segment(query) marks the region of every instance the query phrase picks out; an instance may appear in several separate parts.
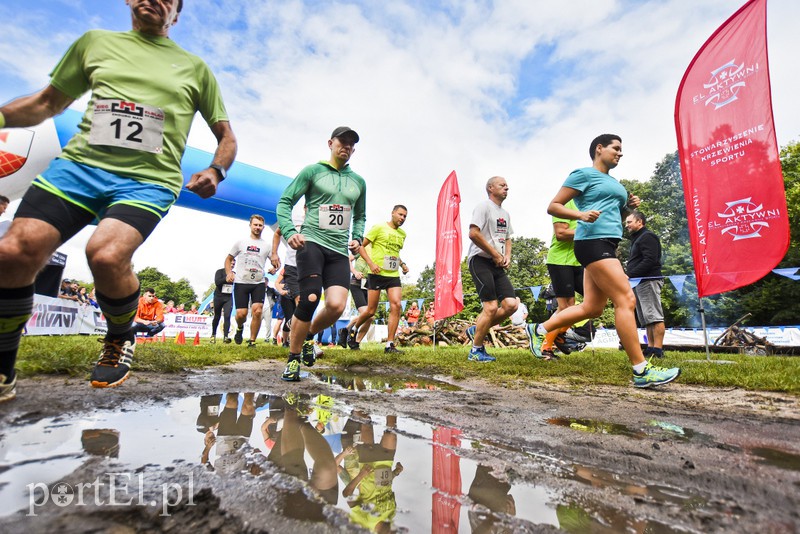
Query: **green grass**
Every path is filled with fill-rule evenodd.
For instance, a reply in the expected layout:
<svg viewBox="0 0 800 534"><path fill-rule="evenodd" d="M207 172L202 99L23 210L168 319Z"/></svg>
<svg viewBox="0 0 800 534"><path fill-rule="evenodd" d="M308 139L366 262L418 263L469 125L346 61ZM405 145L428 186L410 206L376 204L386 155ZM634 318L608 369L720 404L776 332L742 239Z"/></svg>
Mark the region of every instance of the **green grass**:
<svg viewBox="0 0 800 534"><path fill-rule="evenodd" d="M388 367L429 375L433 374L450 376L457 379L478 378L512 387L522 382L558 383L578 386L590 384L629 385L631 376L630 363L623 352L615 350L584 351L550 362L535 360L526 349L490 350L499 361L488 364L480 364L467 361L467 347L424 347L404 348L404 355L384 355L382 344L364 343L360 352L328 347L319 364L336 367L365 366L373 368ZM712 359L732 361L736 364L705 363L705 354L700 352L681 353L671 352L666 358L657 362L661 367L681 366L682 372L679 382L686 384L781 392L800 395L800 357L772 356L716 355ZM266 359L285 361L286 349L259 342L257 349L248 349L244 346L203 343L196 347L190 344L183 346L168 342L137 345L133 369L170 373L189 368L199 368L236 362ZM99 354L100 345L94 337L80 336L46 337L23 337L17 367L22 377L40 374L65 374L73 376L88 376ZM694 363L686 360L703 360Z"/></svg>

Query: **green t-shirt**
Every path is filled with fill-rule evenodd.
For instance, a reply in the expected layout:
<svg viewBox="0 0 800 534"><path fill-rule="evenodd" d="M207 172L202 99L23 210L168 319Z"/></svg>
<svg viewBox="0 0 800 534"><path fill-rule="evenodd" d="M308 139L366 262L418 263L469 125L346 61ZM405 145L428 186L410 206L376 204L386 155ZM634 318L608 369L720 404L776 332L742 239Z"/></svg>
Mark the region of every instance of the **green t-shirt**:
<svg viewBox="0 0 800 534"><path fill-rule="evenodd" d="M554 232L551 242L546 261L547 264L555 265L580 266L580 264L577 260L574 253L574 241L558 241ZM552 217L552 223L567 223L570 229L575 230L577 227L577 220L564 219L556 217ZM571 200L564 206L569 209L577 210L574 200Z"/></svg>
<svg viewBox="0 0 800 534"><path fill-rule="evenodd" d="M90 100L76 135L67 144L60 157L139 181L163 185L178 195L183 184L181 161L195 112L199 111L209 126L228 119L217 81L203 60L187 52L169 38L149 35L135 31L121 32L94 30L86 33L73 43L51 74L51 85L71 98L77 99L90 90ZM96 105L98 110L113 110L109 113L98 113L95 136L101 131L100 120L107 115L106 136L110 135L134 148L97 143L99 139L91 136ZM156 134L160 147L147 151L138 149L154 139L148 136L149 129L140 130L142 124L157 124L163 129L163 133ZM113 107L103 107L98 101L120 101Z"/></svg>
<svg viewBox="0 0 800 534"><path fill-rule="evenodd" d="M346 166L338 171L327 162L322 161L308 166L287 186L277 204L276 213L281 232L287 241L298 232L291 220L292 207L304 196L307 209L306 215L301 231L307 240L349 257L348 245L352 223L352 239L360 241L363 237L365 222L366 184L363 178Z"/></svg>
<svg viewBox="0 0 800 534"><path fill-rule="evenodd" d="M379 275L387 277L400 277L399 266L400 261L399 254L403 246L406 236L406 232L401 228L394 229L387 223L381 223L372 227L365 236L370 241L372 250L369 255L372 261L382 268Z"/></svg>

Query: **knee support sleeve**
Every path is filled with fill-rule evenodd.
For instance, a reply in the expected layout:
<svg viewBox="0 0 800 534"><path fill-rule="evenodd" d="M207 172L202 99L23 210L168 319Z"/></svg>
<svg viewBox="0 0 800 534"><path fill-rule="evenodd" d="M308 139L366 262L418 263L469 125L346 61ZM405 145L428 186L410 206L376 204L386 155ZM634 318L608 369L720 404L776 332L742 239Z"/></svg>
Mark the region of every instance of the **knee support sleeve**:
<svg viewBox="0 0 800 534"><path fill-rule="evenodd" d="M314 312L318 306L322 290L322 278L319 276L309 276L299 280L300 299L295 311L295 316L302 321L309 322L313 317Z"/></svg>

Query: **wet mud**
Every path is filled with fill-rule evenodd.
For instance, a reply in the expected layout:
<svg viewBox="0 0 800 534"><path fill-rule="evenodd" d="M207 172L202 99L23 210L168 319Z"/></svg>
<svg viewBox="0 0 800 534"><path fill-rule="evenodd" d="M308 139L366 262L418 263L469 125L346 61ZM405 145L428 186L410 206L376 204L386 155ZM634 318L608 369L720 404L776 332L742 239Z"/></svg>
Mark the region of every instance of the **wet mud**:
<svg viewBox="0 0 800 534"><path fill-rule="evenodd" d="M119 389L93 390L82 380L46 377L21 382L17 399L2 406L0 414L0 529L4 532L59 531L272 532L651 532L800 532L800 406L795 396L670 385L659 390L510 383L500 387L476 381L455 381L447 377L417 376L398 369L330 369L317 365L298 383L281 382L279 362L257 362L177 375L137 373Z"/></svg>

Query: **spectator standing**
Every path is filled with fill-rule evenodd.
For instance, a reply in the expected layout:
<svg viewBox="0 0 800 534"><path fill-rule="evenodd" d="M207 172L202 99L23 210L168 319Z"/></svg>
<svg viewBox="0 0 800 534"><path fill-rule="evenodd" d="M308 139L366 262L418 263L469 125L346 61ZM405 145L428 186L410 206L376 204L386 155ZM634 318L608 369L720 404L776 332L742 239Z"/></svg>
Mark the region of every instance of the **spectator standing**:
<svg viewBox="0 0 800 534"><path fill-rule="evenodd" d="M417 324L419 320L420 310L417 301L412 301L409 306L408 310L406 310L406 317L409 328L414 328Z"/></svg>
<svg viewBox="0 0 800 534"><path fill-rule="evenodd" d="M661 296L663 286L662 265L661 260L662 250L660 240L655 234L646 227L646 216L639 211L634 211L626 217L626 227L630 235L631 246L629 259L627 263L627 273L629 278L639 278L643 279L633 288L636 299L636 313L639 324L646 328L647 336L647 347L644 352L645 357L652 356L663 358L663 340L665 332L665 327Z"/></svg>

